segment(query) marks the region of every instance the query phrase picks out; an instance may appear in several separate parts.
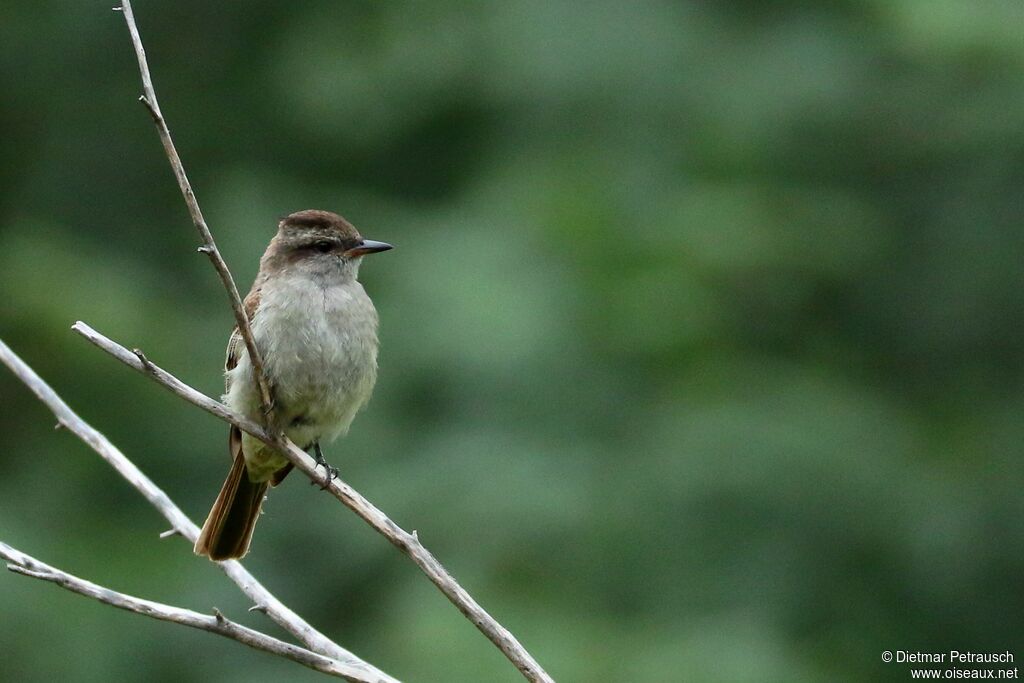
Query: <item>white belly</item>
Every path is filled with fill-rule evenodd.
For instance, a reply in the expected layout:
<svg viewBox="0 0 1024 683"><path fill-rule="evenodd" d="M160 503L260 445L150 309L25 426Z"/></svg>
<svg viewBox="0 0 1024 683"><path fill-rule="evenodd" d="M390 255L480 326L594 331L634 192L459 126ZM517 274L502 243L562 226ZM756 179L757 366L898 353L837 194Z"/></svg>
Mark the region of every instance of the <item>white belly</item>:
<svg viewBox="0 0 1024 683"><path fill-rule="evenodd" d="M307 447L314 441L328 442L347 431L356 413L370 397L376 379L377 363L377 314L362 287L357 281L325 286L313 278L285 275L265 284L253 324L253 335L263 355L266 372L274 393L277 421L288 437L301 447ZM229 390L226 399L229 406L254 418L259 418L259 402L252 380L247 353L228 375ZM247 460L258 455L245 448ZM271 454L259 454L259 459L267 459Z"/></svg>

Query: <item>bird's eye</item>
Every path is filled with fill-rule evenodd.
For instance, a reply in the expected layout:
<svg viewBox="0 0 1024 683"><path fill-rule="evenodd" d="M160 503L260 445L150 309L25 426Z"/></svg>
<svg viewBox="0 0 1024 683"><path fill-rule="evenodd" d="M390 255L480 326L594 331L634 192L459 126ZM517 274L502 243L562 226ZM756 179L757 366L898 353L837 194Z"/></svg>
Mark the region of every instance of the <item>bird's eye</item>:
<svg viewBox="0 0 1024 683"><path fill-rule="evenodd" d="M321 240L314 243L313 248L317 251L321 253L327 253L331 251L333 247L333 243L325 240Z"/></svg>

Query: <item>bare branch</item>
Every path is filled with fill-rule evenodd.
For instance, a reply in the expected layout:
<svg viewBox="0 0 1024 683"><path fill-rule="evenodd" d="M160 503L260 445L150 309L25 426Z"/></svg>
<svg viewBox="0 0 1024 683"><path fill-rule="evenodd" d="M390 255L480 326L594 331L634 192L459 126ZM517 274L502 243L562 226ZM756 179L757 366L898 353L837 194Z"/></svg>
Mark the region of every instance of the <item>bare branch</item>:
<svg viewBox="0 0 1024 683"><path fill-rule="evenodd" d="M553 683L552 679L510 632L487 613L420 542L416 533L406 532L379 509L341 479L319 471L314 459L285 437L269 433L260 426L182 382L150 361L143 363L135 353L112 341L82 322L75 322L72 329L125 364L155 380L185 400L228 422L277 449L298 469L323 487L408 556L458 609L486 636L494 643L528 680Z"/></svg>
<svg viewBox="0 0 1024 683"><path fill-rule="evenodd" d="M192 522L157 485L144 474L115 446L102 434L83 420L26 364L0 339L0 359L53 413L58 420L58 425L68 429L88 445L145 497L172 526L172 530L194 543L199 530ZM315 652L342 662L348 667L363 670L364 679L388 683L399 683L394 679L365 662L318 631L275 597L236 560L216 563L238 587L275 622ZM141 367L146 367L137 356L125 350Z"/></svg>
<svg viewBox="0 0 1024 683"><path fill-rule="evenodd" d="M193 611L135 597L112 590L64 572L0 542L0 557L8 561L7 568L16 573L54 583L70 591L118 608L157 619L211 632L237 641L255 649L264 651L293 661L309 668L337 677L360 683L375 683L378 679L365 678L365 671L303 648L282 641L229 620L216 609L214 616L204 615Z"/></svg>
<svg viewBox="0 0 1024 683"><path fill-rule="evenodd" d="M548 675L509 631L492 618L454 579L440 563L420 543L416 535L407 533L351 487L326 473L322 476L316 471L313 459L282 435L270 434L253 422L232 413L224 406L198 392L146 361L144 356L127 358L114 349L131 354L81 323L73 328L127 364L149 375L183 397L282 451L293 464L313 480L318 482L412 559L431 580L515 665L529 681L552 681ZM141 99L151 114L195 225L204 241L200 250L207 253L227 289L238 327L247 347L256 380L260 388L265 415L271 415L272 399L265 376L263 364L251 332L237 289L205 223L172 141L157 100L142 43L129 0L123 0L122 8L139 64L144 94Z"/></svg>
<svg viewBox="0 0 1024 683"><path fill-rule="evenodd" d="M124 0L120 8L126 21L138 62L144 93L140 99L151 115L194 225L204 244L197 249L208 256L226 289L239 331L244 341L254 370L254 374L260 390L264 413L269 416L273 406L272 395L264 374L262 357L253 337L240 295L230 272L217 247L211 232L206 223L171 137L169 130L160 108L152 81L145 52L129 0Z"/></svg>

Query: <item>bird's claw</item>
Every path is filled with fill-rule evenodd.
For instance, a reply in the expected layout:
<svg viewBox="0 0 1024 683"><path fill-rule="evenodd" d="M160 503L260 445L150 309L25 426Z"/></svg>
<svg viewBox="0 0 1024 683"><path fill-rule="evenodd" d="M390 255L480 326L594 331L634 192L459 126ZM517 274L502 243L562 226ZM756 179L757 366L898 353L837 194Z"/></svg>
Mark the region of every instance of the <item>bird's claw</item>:
<svg viewBox="0 0 1024 683"><path fill-rule="evenodd" d="M338 469L328 464L325 458L318 442L314 442L313 447L314 455L316 466L324 466L326 481L321 486L321 490L326 490L330 485L333 479L338 478L339 474Z"/></svg>
<svg viewBox="0 0 1024 683"><path fill-rule="evenodd" d="M338 478L339 472L337 468L329 465L325 465L325 473L326 479L325 483L321 486L321 490L326 490L330 485L333 480Z"/></svg>

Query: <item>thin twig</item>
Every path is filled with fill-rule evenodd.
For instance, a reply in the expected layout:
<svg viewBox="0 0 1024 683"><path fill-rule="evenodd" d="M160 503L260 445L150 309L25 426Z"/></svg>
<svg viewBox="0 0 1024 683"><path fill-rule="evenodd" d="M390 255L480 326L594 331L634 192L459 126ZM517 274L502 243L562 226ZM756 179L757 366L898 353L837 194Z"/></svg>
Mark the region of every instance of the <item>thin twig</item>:
<svg viewBox="0 0 1024 683"><path fill-rule="evenodd" d="M194 543L198 535L198 528L165 493L100 432L81 419L34 371L0 340L0 359L53 413L61 426L69 430L88 445L136 489L172 526L172 530ZM384 683L398 683L395 679L362 660L318 631L275 597L236 560L216 563L234 583L277 624L297 638L311 650L328 657L343 662L348 668L363 670L363 679ZM143 367L147 367L136 355L126 351Z"/></svg>
<svg viewBox="0 0 1024 683"><path fill-rule="evenodd" d="M341 662L303 648L285 642L232 621L216 610L214 616L204 615L193 611L139 598L118 592L72 575L51 566L0 541L0 557L8 562L7 568L13 572L53 583L73 592L121 609L154 618L214 633L237 641L255 649L283 657L320 672L351 681L369 682L361 669L355 669Z"/></svg>
<svg viewBox="0 0 1024 683"><path fill-rule="evenodd" d="M259 388L264 414L270 417L273 406L273 398L264 372L263 360L252 334L242 301L232 276L218 249L201 211L163 116L152 81L144 49L131 6L130 0L123 0L121 10L126 21L138 62L144 94L140 99L151 115L194 225L204 243L198 249L207 255L218 274L227 292L239 331L245 343Z"/></svg>
<svg viewBox="0 0 1024 683"><path fill-rule="evenodd" d="M82 322L75 322L72 329L100 348L134 369L152 378L175 394L277 449L308 477L319 484L412 559L449 600L486 636L494 643L528 680L553 683L552 679L511 633L486 612L420 542L417 534L406 532L379 509L342 480L318 470L315 460L285 437L271 434L254 422L233 412L223 404L208 397L178 379L152 362L144 363L133 352L109 339Z"/></svg>

